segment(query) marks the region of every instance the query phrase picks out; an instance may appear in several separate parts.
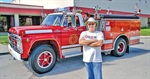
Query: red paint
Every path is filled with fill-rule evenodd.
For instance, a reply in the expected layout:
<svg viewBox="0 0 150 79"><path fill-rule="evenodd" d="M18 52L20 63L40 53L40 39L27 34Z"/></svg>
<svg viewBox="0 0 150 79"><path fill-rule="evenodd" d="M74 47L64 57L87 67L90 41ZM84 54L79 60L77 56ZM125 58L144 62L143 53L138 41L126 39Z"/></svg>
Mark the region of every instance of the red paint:
<svg viewBox="0 0 150 79"><path fill-rule="evenodd" d="M16 13L21 14L19 13L24 14L40 14L41 16L42 11L47 14L52 13L54 11L50 9L43 9L45 10L39 9L31 9L17 8L12 8L8 7L10 8L6 7L0 7L0 11L6 13L4 12L9 13Z"/></svg>
<svg viewBox="0 0 150 79"><path fill-rule="evenodd" d="M49 42L56 47L57 53L61 59L65 57L62 55L62 46L78 44L78 40L80 36L81 32L86 30L86 27L84 26L80 26L75 28L71 27L68 27L66 31L66 27L56 26L23 26L21 27L13 27L9 29L9 32L20 36L22 38L23 52L21 55L22 58L28 58L28 57L33 49L37 46L40 45L47 43L49 44ZM118 38L123 37L121 38L126 37L127 44L128 43L129 43L128 45L136 44L139 43L139 38L138 40L132 37L140 36L140 20L136 19L125 19L121 18L113 19L115 18L107 19L106 17L105 22L106 20L105 24L106 23L103 31L102 31L104 35L104 40L107 41L102 47L102 50L113 50L115 45ZM27 32L28 30L32 30L34 31L36 30L37 32L41 30L51 30L51 32L47 33L40 33L40 32L37 34L31 33L33 34L26 34L26 30ZM117 50L122 53L124 46L123 44L120 44L120 49ZM40 63L44 62L42 61L40 61ZM40 55L43 57L44 53L43 55ZM129 39L132 38L132 40ZM27 40L28 38L28 42ZM45 64L47 63L43 63ZM83 31L80 31L81 30Z"/></svg>

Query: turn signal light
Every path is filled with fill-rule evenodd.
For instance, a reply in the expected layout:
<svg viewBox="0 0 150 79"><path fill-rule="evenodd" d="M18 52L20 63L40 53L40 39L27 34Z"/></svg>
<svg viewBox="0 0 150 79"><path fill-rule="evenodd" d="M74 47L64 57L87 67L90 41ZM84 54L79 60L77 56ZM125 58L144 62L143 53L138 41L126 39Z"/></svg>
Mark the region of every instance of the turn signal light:
<svg viewBox="0 0 150 79"><path fill-rule="evenodd" d="M14 44L16 45L17 44L17 40L15 38L14 40Z"/></svg>

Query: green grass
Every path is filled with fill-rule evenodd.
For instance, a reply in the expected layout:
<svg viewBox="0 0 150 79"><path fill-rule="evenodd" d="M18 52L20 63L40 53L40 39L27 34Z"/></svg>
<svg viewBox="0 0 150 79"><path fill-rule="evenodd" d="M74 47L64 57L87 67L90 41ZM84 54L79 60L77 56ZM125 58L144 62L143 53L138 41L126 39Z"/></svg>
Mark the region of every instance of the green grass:
<svg viewBox="0 0 150 79"><path fill-rule="evenodd" d="M148 29L141 29L140 34L142 36L150 36L150 28L146 28Z"/></svg>
<svg viewBox="0 0 150 79"><path fill-rule="evenodd" d="M0 44L7 45L8 43L8 36L6 35L0 35Z"/></svg>

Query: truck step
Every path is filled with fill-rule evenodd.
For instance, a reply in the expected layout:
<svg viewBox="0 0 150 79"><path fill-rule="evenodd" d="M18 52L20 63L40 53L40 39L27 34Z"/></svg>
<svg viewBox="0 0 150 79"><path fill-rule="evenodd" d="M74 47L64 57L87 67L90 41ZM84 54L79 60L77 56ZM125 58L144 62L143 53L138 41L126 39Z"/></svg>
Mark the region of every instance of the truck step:
<svg viewBox="0 0 150 79"><path fill-rule="evenodd" d="M62 52L63 56L66 58L77 56L79 56L83 54L81 51L81 48L79 47L77 47L75 48L63 49Z"/></svg>
<svg viewBox="0 0 150 79"><path fill-rule="evenodd" d="M80 52L69 52L62 55L66 58L68 58L78 56L82 55L84 53Z"/></svg>

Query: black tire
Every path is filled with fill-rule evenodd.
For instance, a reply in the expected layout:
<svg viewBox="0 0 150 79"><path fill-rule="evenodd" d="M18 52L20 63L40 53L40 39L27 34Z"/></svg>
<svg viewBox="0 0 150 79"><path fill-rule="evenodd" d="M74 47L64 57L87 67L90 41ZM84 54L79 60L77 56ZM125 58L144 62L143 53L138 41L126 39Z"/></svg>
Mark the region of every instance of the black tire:
<svg viewBox="0 0 150 79"><path fill-rule="evenodd" d="M29 65L32 69L34 71L37 73L42 74L48 72L55 66L56 62L56 55L53 49L48 45L42 45L40 46L39 46L33 50L30 56L28 61L29 63Z"/></svg>
<svg viewBox="0 0 150 79"><path fill-rule="evenodd" d="M114 50L112 51L112 55L117 56L115 57L120 57L124 55L126 51L127 47L126 41L122 38L119 38L116 42Z"/></svg>

